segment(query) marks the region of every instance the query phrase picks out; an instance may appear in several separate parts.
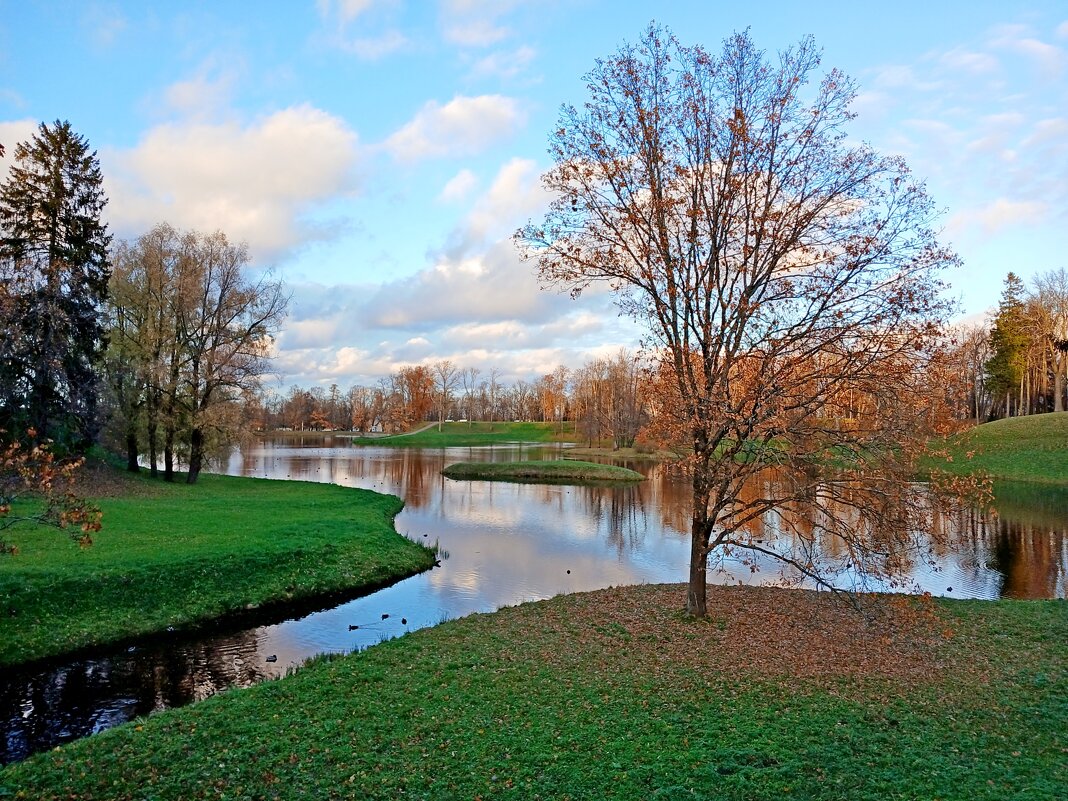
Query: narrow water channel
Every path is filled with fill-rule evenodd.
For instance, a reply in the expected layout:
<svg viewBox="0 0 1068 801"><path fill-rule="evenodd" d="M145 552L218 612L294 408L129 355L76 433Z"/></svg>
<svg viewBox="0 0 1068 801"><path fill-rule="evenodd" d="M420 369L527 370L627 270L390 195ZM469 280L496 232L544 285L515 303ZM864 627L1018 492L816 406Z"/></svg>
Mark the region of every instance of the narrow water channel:
<svg viewBox="0 0 1068 801"><path fill-rule="evenodd" d="M551 458L560 448L524 445L427 450L354 447L344 438L319 437L268 441L233 456L222 469L233 475L326 482L396 494L406 502L396 521L397 530L415 540L438 544L447 554L440 567L346 603L258 626L149 639L120 650L7 672L0 679L0 764L153 712L199 700L230 687L241 687L291 671L315 654L349 652L441 621L559 594L626 584L682 581L688 558L688 486L654 463L627 464L650 477L640 485L623 487L578 487L450 481L439 470L455 461ZM1000 518L974 513L943 524L956 527L962 547L941 555L937 570L917 567L912 579L932 594L977 598L1064 598L1068 589L1068 493L1047 488L999 487ZM710 579L721 582L775 582L778 572L771 566L758 574L728 564Z"/></svg>

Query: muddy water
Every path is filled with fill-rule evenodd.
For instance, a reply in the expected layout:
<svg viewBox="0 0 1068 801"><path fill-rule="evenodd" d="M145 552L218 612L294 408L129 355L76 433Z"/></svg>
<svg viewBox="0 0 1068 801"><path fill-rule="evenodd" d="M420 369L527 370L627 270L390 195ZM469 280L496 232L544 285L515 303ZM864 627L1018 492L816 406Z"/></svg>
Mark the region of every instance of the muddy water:
<svg viewBox="0 0 1068 801"><path fill-rule="evenodd" d="M625 584L683 580L688 558L688 486L656 465L639 462L627 465L648 475L646 483L622 487L579 487L451 481L440 476L441 468L455 461L551 458L559 448L520 446L426 450L353 447L342 437L268 441L232 457L222 468L233 475L329 482L396 494L406 501L396 529L419 542L437 543L448 555L437 568L361 598L266 625L152 639L112 652L0 675L0 764L151 712L196 701L224 689L283 675L317 653L351 651L443 620L553 595ZM942 523L959 533L960 547L939 555L936 569L917 565L911 578L919 587L938 595L978 598L1064 598L1068 589L1068 492L1008 484L998 488L999 518L972 512ZM774 582L778 574L772 565L754 575L747 567L727 562L712 581Z"/></svg>

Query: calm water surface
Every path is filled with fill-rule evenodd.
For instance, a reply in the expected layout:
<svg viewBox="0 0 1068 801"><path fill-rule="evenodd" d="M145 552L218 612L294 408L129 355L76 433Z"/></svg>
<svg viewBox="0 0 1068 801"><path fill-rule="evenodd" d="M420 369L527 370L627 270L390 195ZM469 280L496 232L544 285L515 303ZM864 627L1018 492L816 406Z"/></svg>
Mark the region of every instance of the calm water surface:
<svg viewBox="0 0 1068 801"><path fill-rule="evenodd" d="M397 494L406 504L396 521L397 530L415 540L439 545L447 554L439 567L348 603L253 628L157 638L118 651L46 665L0 677L0 764L152 712L205 698L221 690L283 675L319 652L348 652L443 620L563 593L627 584L683 581L688 563L688 486L655 464L639 462L627 465L648 475L649 481L626 487L578 487L455 481L440 476L440 469L456 461L551 458L560 447L510 446L429 450L353 447L343 438L320 437L270 441L232 456L223 469L233 475L326 482ZM976 598L1064 598L1068 589L1068 492L1008 484L998 488L999 518L973 513L944 523L959 533L960 548L941 555L937 571L917 566L911 579L932 594ZM754 576L747 567L727 563L713 581L775 582L779 576L773 564Z"/></svg>

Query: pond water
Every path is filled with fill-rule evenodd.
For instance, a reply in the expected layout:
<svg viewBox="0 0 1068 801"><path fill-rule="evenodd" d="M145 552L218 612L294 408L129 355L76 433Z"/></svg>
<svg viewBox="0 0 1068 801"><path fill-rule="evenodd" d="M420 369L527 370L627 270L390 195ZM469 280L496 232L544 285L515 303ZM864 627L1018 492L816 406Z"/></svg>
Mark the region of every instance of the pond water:
<svg viewBox="0 0 1068 801"><path fill-rule="evenodd" d="M438 544L446 554L437 568L349 602L257 626L151 638L122 649L5 672L0 681L0 764L152 712L202 699L228 687L239 687L284 674L320 652L349 652L444 620L564 593L635 583L684 581L688 559L688 485L659 465L640 461L626 464L649 477L639 485L586 487L455 481L440 476L442 467L457 461L553 458L561 447L524 445L426 450L351 446L345 438L319 437L276 439L232 455L223 471L234 475L327 482L397 494L406 504L396 521L397 530L417 541ZM1068 492L1029 485L997 486L998 518L974 512L944 523L957 531L961 547L940 555L937 570L918 565L911 579L932 594L974 598L1064 598L1068 589ZM755 574L743 565L728 563L709 580L723 582L775 582L779 576L773 565Z"/></svg>

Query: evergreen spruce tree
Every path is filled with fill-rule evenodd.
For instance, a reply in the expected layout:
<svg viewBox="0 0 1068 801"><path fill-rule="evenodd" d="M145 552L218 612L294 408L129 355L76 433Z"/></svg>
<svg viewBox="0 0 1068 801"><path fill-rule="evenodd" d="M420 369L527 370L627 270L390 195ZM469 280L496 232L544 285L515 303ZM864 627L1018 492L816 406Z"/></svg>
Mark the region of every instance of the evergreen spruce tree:
<svg viewBox="0 0 1068 801"><path fill-rule="evenodd" d="M987 385L995 400L993 408L997 408L1000 401L1004 403L1005 417L1012 416L1013 394L1022 379L1027 344L1026 309L1024 301L1025 289L1023 281L1011 271L1005 279L1005 284L990 336L992 355L986 363Z"/></svg>
<svg viewBox="0 0 1068 801"><path fill-rule="evenodd" d="M39 439L53 439L60 449L79 451L90 445L96 433L99 381L96 368L104 346L102 306L107 294L109 233L100 216L106 204L98 159L83 137L75 133L68 122L57 121L50 126L42 122L32 139L15 146L8 180L0 186L0 314L7 334L0 373L0 425L10 438L33 429Z"/></svg>

